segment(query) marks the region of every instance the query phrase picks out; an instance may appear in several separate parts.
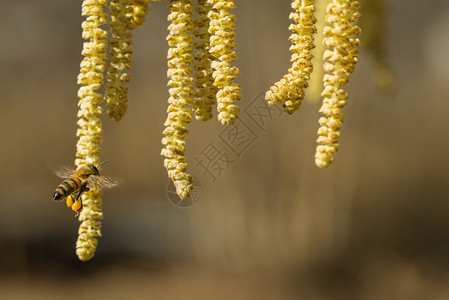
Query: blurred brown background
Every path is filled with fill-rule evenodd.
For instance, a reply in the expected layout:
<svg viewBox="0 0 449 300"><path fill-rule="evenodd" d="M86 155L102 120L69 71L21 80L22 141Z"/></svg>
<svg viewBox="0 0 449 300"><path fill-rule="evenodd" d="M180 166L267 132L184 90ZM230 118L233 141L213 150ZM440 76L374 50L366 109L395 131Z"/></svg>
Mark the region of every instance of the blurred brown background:
<svg viewBox="0 0 449 300"><path fill-rule="evenodd" d="M146 23L135 32L133 77L130 90L128 113L120 123L104 118L104 138L102 158L112 160L103 169L103 174L122 178L123 184L103 194L103 234L93 261L80 263L75 254L78 222L64 205L51 200L52 193L60 181L52 171L60 166L73 165L76 139L77 83L82 46L80 1L0 1L0 113L0 165L0 299L107 299L178 299L449 299L448 111L449 77L449 4L446 0L420 1L390 0L386 5L386 61L396 77L396 90L388 95L376 88L373 77L376 66L371 50L362 48L358 64L347 89L349 95L339 152L333 165L325 170L317 169L313 163L319 106L306 101L296 114L271 119L265 132L256 128L257 139L213 183L194 163L194 159L212 141L216 141L223 128L215 119L205 124L193 120L188 141L187 157L203 188L200 201L190 209L180 209L171 205L167 197L167 177L160 151L168 91L166 85L167 3L152 3ZM242 108L282 77L289 66L289 26L290 1L236 0L239 82L243 90ZM374 20L371 31L383 28Z"/></svg>

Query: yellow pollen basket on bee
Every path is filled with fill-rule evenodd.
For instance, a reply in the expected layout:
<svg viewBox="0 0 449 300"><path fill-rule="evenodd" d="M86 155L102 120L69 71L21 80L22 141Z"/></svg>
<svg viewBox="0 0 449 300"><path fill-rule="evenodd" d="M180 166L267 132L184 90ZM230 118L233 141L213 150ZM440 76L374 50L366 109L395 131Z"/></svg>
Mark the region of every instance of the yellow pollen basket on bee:
<svg viewBox="0 0 449 300"><path fill-rule="evenodd" d="M80 215L79 214L82 208L82 203L81 199L74 199L76 198L72 195L71 195L67 197L66 202L67 207L71 207L73 211L77 212L78 213L74 216Z"/></svg>
<svg viewBox="0 0 449 300"><path fill-rule="evenodd" d="M108 161L108 160L101 163L97 166L90 164L84 165L75 170L68 168L64 168L55 172L58 176L65 179L55 190L53 196L53 200L58 201L63 201L65 198L67 206L72 208L76 213L75 217L79 215L83 207L81 195L91 189L89 187L99 188L104 187L110 188L117 185L118 181L109 177L101 176L99 172L99 167Z"/></svg>

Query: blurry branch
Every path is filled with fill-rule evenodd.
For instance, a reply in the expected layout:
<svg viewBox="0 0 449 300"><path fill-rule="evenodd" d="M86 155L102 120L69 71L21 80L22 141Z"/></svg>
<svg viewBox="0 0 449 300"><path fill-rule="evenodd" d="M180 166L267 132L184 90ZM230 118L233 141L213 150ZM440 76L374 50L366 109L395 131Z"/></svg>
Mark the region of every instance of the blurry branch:
<svg viewBox="0 0 449 300"><path fill-rule="evenodd" d="M387 94L393 93L396 88L396 81L387 58L387 43L388 39L387 20L387 4L385 0L372 1L370 0L361 0L361 4L363 16L360 20L361 27L364 28L362 36L362 47L366 48L374 56L375 66L375 70L373 76L374 81L377 87L383 92Z"/></svg>

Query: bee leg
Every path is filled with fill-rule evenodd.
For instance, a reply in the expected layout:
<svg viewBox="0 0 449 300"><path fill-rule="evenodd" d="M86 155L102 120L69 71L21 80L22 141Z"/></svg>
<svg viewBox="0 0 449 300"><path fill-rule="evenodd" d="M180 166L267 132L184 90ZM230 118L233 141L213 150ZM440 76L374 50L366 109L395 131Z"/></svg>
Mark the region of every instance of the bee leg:
<svg viewBox="0 0 449 300"><path fill-rule="evenodd" d="M73 196L74 195L71 195L67 197L66 202L67 207L72 207L73 203L74 205L75 200Z"/></svg>
<svg viewBox="0 0 449 300"><path fill-rule="evenodd" d="M87 190L85 189L88 187L82 186L79 191L78 196L77 194L76 200L78 200L83 192Z"/></svg>
<svg viewBox="0 0 449 300"><path fill-rule="evenodd" d="M72 206L72 210L76 212L75 218L76 217L80 214L80 213L83 207L82 202L79 198L78 200L76 200L74 204Z"/></svg>
<svg viewBox="0 0 449 300"><path fill-rule="evenodd" d="M78 216L82 210L83 206L82 202L80 200L80 207L76 212L76 216Z"/></svg>
<svg viewBox="0 0 449 300"><path fill-rule="evenodd" d="M80 198L82 192L86 191L86 188L88 191L88 188L84 186L82 186L74 202L71 206L72 210L76 212L75 218L76 217L80 214L80 213L83 207L82 202Z"/></svg>

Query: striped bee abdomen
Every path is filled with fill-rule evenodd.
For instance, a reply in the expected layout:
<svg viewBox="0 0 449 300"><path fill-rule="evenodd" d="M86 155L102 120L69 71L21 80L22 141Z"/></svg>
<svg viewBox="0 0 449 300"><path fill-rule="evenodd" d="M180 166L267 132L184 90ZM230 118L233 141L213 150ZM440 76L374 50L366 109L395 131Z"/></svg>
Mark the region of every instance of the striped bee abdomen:
<svg viewBox="0 0 449 300"><path fill-rule="evenodd" d="M71 177L63 181L56 189L53 195L53 200L61 200L65 198L76 191L81 188L82 184L81 180L77 177L75 176L71 176Z"/></svg>

